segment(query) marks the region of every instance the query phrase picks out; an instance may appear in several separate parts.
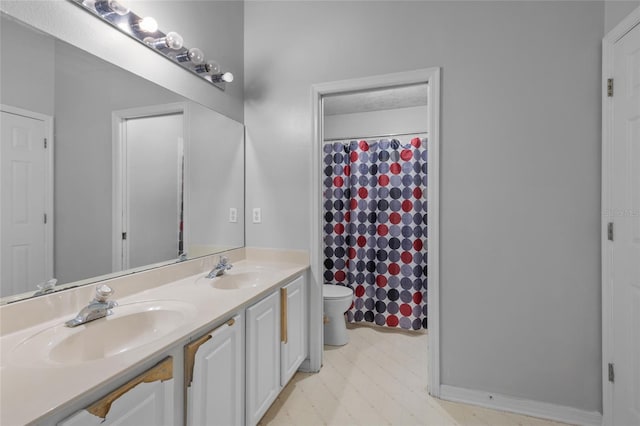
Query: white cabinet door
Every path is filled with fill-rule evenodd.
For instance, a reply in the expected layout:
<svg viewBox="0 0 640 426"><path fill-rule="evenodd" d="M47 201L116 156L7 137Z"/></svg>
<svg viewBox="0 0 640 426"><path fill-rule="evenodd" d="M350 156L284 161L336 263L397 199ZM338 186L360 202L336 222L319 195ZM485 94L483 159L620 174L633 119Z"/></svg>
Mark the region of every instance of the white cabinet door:
<svg viewBox="0 0 640 426"><path fill-rule="evenodd" d="M149 425L158 426L165 425L169 426L174 424L174 384L172 367L173 359L169 357L156 366L97 401L85 409L78 412L57 424L61 426L80 426L99 425L138 426Z"/></svg>
<svg viewBox="0 0 640 426"><path fill-rule="evenodd" d="M247 336L246 345L246 424L255 426L269 407L275 400L280 390L280 299L279 292L277 291L246 310L246 332Z"/></svg>
<svg viewBox="0 0 640 426"><path fill-rule="evenodd" d="M285 286L281 289L281 310L284 312L281 332L282 336L281 351L281 385L283 388L293 376L307 355L306 346L306 315L305 281L304 276L300 276L290 283Z"/></svg>
<svg viewBox="0 0 640 426"><path fill-rule="evenodd" d="M195 426L208 425L232 426L236 425L240 426L244 424L244 327L242 315L236 315L226 323L189 345L185 346L185 358L187 381L187 424Z"/></svg>

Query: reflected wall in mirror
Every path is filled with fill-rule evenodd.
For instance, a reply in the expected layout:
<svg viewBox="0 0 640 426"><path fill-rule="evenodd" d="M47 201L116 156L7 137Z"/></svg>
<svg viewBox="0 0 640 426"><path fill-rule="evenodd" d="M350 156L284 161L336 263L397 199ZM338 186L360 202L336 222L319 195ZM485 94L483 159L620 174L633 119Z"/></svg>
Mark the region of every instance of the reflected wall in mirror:
<svg viewBox="0 0 640 426"><path fill-rule="evenodd" d="M111 64L2 15L0 25L1 60L0 103L2 107L2 149L0 159L0 222L0 304L34 295L38 285L54 278L58 280L56 289L94 282L101 279L175 261L179 258L191 258L244 246L244 128L241 124ZM237 222L229 220L233 211Z"/></svg>

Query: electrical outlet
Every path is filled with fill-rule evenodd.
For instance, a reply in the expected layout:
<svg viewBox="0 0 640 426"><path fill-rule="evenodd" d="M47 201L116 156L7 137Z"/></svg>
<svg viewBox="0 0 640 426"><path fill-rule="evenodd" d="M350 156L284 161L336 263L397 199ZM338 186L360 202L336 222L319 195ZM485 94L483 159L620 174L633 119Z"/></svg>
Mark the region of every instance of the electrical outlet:
<svg viewBox="0 0 640 426"><path fill-rule="evenodd" d="M238 216L237 208L231 207L229 210L229 222L233 223L237 223L237 214Z"/></svg>
<svg viewBox="0 0 640 426"><path fill-rule="evenodd" d="M261 223L261 208L253 208L253 214L252 219L253 217L253 223Z"/></svg>

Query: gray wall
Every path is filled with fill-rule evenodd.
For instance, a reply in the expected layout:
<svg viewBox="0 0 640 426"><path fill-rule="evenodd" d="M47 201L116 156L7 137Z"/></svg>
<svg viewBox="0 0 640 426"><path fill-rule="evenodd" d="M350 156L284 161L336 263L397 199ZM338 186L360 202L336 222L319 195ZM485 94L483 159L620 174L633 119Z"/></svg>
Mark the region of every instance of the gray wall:
<svg viewBox="0 0 640 426"><path fill-rule="evenodd" d="M190 174L188 185L189 199L189 208L187 223L189 235L187 253L191 256L198 256L206 253L244 246L244 219L244 128L242 124L195 104L191 104L189 112L190 116L189 130L190 134L188 157ZM229 210L232 206L237 209L238 219L234 224L229 222Z"/></svg>
<svg viewBox="0 0 640 426"><path fill-rule="evenodd" d="M4 104L51 116L54 116L54 79L55 53L54 40L36 32L2 15L0 26L0 62L2 66L2 72L0 72L0 102Z"/></svg>
<svg viewBox="0 0 640 426"><path fill-rule="evenodd" d="M309 207L311 130L310 86L316 83L437 66L443 70L441 194L441 371L444 384L596 411L601 411L600 256L600 76L604 13L604 2L247 2L245 6L245 123L247 127L247 209L263 207L263 224L247 224L247 245L309 249L310 221Z"/></svg>
<svg viewBox="0 0 640 426"><path fill-rule="evenodd" d="M611 30L623 19L636 8L640 7L640 0L634 0L630 1L626 0L605 0L605 26L604 30L605 34Z"/></svg>

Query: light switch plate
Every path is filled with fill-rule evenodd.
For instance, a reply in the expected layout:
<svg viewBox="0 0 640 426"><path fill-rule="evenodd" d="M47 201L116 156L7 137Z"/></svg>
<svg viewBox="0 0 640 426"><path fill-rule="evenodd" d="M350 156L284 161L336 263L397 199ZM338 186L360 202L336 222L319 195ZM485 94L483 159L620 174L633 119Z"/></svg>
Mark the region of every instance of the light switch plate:
<svg viewBox="0 0 640 426"><path fill-rule="evenodd" d="M253 219L253 223L261 223L261 208L253 208L253 213L252 217Z"/></svg>
<svg viewBox="0 0 640 426"><path fill-rule="evenodd" d="M237 214L238 216L237 208L231 207L229 210L229 222L233 223L237 223Z"/></svg>

